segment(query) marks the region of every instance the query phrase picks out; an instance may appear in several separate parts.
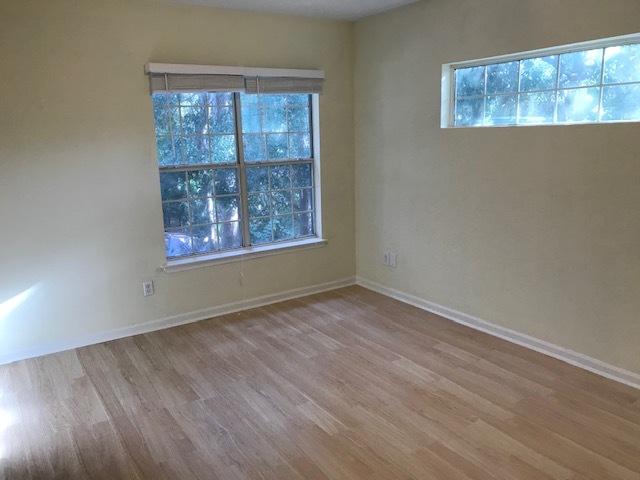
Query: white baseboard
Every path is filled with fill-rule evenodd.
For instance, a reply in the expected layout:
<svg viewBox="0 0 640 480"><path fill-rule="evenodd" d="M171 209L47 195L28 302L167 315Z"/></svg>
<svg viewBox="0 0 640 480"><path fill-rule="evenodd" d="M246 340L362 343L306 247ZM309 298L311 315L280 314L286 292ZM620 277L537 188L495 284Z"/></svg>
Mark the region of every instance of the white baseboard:
<svg viewBox="0 0 640 480"><path fill-rule="evenodd" d="M195 322L219 316L275 303L344 287L355 284L355 277L350 277L339 280L290 290L278 293L244 300L164 318L140 324L111 330L88 335L70 340L52 343L41 347L0 354L0 365L11 363L17 361L109 341Z"/></svg>
<svg viewBox="0 0 640 480"><path fill-rule="evenodd" d="M455 322L522 346L565 362L618 382L640 389L640 375L620 368L588 356L486 321L481 319L391 288L382 285L357 276L356 283L363 287L446 318Z"/></svg>

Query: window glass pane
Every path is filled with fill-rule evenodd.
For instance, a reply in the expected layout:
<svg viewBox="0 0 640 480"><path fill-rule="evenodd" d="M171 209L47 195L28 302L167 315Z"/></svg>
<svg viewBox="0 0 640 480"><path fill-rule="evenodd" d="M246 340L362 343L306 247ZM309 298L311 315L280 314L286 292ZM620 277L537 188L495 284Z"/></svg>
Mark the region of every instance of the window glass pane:
<svg viewBox="0 0 640 480"><path fill-rule="evenodd" d="M269 190L269 176L268 167L249 167L246 169L247 173L247 184L249 192L254 192L265 191Z"/></svg>
<svg viewBox="0 0 640 480"><path fill-rule="evenodd" d="M285 132L284 134L267 134L267 146L268 158L272 160L288 159L288 136Z"/></svg>
<svg viewBox="0 0 640 480"><path fill-rule="evenodd" d="M523 52L521 60L462 68L453 67L453 126L471 126L486 125L588 123L620 121L640 121L640 43L593 48L597 43L589 42L587 49L530 58ZM611 43L609 39L598 43L606 45ZM566 47L557 47L560 51ZM482 76L484 70L484 86Z"/></svg>
<svg viewBox="0 0 640 480"><path fill-rule="evenodd" d="M271 218L262 218L250 220L250 232L251 244L255 245L273 242L272 231L272 222Z"/></svg>
<svg viewBox="0 0 640 480"><path fill-rule="evenodd" d="M287 190L283 191L278 191L272 192L271 196L271 200L272 210L274 215L281 215L288 214L292 213L292 194L291 190Z"/></svg>
<svg viewBox="0 0 640 480"><path fill-rule="evenodd" d="M215 211L215 202L213 198L201 199L190 201L191 221L192 225L213 223L216 222Z"/></svg>
<svg viewBox="0 0 640 480"><path fill-rule="evenodd" d="M248 199L249 215L252 219L254 217L269 216L271 215L270 202L270 196L266 193L258 193L256 194L249 194Z"/></svg>
<svg viewBox="0 0 640 480"><path fill-rule="evenodd" d="M182 164L181 158L182 160L181 148L179 140L178 141L177 150L174 150L174 145L171 137L157 137L156 142L159 166L170 166Z"/></svg>
<svg viewBox="0 0 640 480"><path fill-rule="evenodd" d="M605 48L604 84L634 82L640 82L640 44L636 44Z"/></svg>
<svg viewBox="0 0 640 480"><path fill-rule="evenodd" d="M295 237L302 237L311 236L315 234L314 229L314 217L312 212L307 213L294 214L294 233Z"/></svg>
<svg viewBox="0 0 640 480"><path fill-rule="evenodd" d="M484 95L485 67L480 65L479 67L465 68L455 70L455 89L457 97L466 96Z"/></svg>
<svg viewBox="0 0 640 480"><path fill-rule="evenodd" d="M183 199L187 197L186 178L186 172L170 172L168 173L160 173L161 196L163 201Z"/></svg>
<svg viewBox="0 0 640 480"><path fill-rule="evenodd" d="M236 163L236 144L234 135L214 135L210 137L212 152L212 159L214 163Z"/></svg>
<svg viewBox="0 0 640 480"><path fill-rule="evenodd" d="M633 85L611 86L607 86L603 88L603 96L601 117L601 121L619 121L640 120L640 84Z"/></svg>
<svg viewBox="0 0 640 480"><path fill-rule="evenodd" d="M293 210L296 212L301 212L313 210L313 193L312 189L294 189L293 192Z"/></svg>
<svg viewBox="0 0 640 480"><path fill-rule="evenodd" d="M242 236L240 222L233 222L229 223L218 224L218 235L220 246L220 250L226 250L240 248L242 245Z"/></svg>
<svg viewBox="0 0 640 480"><path fill-rule="evenodd" d="M178 94L179 101L180 105L188 105L186 106L195 105L204 105L207 100L207 93L195 92L197 93L182 93Z"/></svg>
<svg viewBox="0 0 640 480"><path fill-rule="evenodd" d="M192 254L192 241L189 229L180 229L165 232L165 249L167 258L183 256Z"/></svg>
<svg viewBox="0 0 640 480"><path fill-rule="evenodd" d="M236 166L238 153L234 99L233 93L195 93L153 94L154 116L159 166L219 165L190 171L160 171L160 180L167 259L242 247L242 221L243 201L247 201L251 245L270 243L314 234L314 216L313 163L267 166L251 166L250 162L273 160L312 159L310 94L276 95L254 95L240 94L245 162L249 163L246 170L247 197L240 196L240 169L218 166L224 164Z"/></svg>
<svg viewBox="0 0 640 480"><path fill-rule="evenodd" d="M169 116L169 120L170 134L175 136L176 135L180 135L181 131L180 122L180 109L177 107L169 107L168 110Z"/></svg>
<svg viewBox="0 0 640 480"><path fill-rule="evenodd" d="M156 135L170 135L171 131L169 125L169 109L163 106L154 108L154 123L155 127Z"/></svg>
<svg viewBox="0 0 640 480"><path fill-rule="evenodd" d="M228 133L233 134L235 131L235 120L234 109L231 107L209 107L209 129L210 133Z"/></svg>
<svg viewBox="0 0 640 480"><path fill-rule="evenodd" d="M554 119L555 103L555 92L538 92L536 93L520 94L519 99L519 114L518 123L527 124L539 124L552 123Z"/></svg>
<svg viewBox="0 0 640 480"><path fill-rule="evenodd" d="M277 94L262 94L260 96L263 104L269 106L285 106L287 99L287 95Z"/></svg>
<svg viewBox="0 0 640 480"><path fill-rule="evenodd" d="M518 88L518 76L519 62L515 61L516 62L503 63L487 66L487 80L486 94L506 93L516 92Z"/></svg>
<svg viewBox="0 0 640 480"><path fill-rule="evenodd" d="M274 217L273 222L274 237L274 241L279 241L288 239L293 238L293 215L287 215L283 216Z"/></svg>
<svg viewBox="0 0 640 480"><path fill-rule="evenodd" d="M250 193L248 201L250 220L259 220L255 217L271 217L273 221L271 225L274 231L274 241L286 240L297 235L295 228L305 236L314 235L313 222L306 216L300 217L297 224L292 213L296 212L312 212L314 207L312 180L312 164L296 164L275 166L269 168L269 175L265 177L264 167L249 167L247 171L249 190L269 189L269 193ZM264 230L267 224L263 222L254 222L251 227L252 242L259 241L270 242L264 238L271 233ZM292 188L294 181L297 186L304 186L308 188Z"/></svg>
<svg viewBox="0 0 640 480"><path fill-rule="evenodd" d="M216 197L217 219L218 222L223 222L236 221L240 219L239 210L239 197L235 196L230 197Z"/></svg>
<svg viewBox="0 0 640 480"><path fill-rule="evenodd" d="M242 127L243 133L261 133L261 109L254 107L247 107L243 106L241 110L242 120Z"/></svg>
<svg viewBox="0 0 640 480"><path fill-rule="evenodd" d="M206 109L202 107L180 107L181 123L181 132L183 135L202 134L207 134L207 124Z"/></svg>
<svg viewBox="0 0 640 480"><path fill-rule="evenodd" d="M239 193L239 189L237 175L237 169L229 168L217 169L214 174L215 184L215 195L234 194Z"/></svg>
<svg viewBox="0 0 640 480"><path fill-rule="evenodd" d="M312 164L298 164L292 166L293 170L293 187L308 187L312 186Z"/></svg>
<svg viewBox="0 0 640 480"><path fill-rule="evenodd" d="M195 227L192 230L194 253L209 253L218 250L218 242L217 229L215 224L210 225Z"/></svg>
<svg viewBox="0 0 640 480"><path fill-rule="evenodd" d="M482 125L483 119L484 98L474 98L472 99L461 99L456 101L455 124L457 126L467 126Z"/></svg>
<svg viewBox="0 0 640 480"><path fill-rule="evenodd" d="M193 165L210 163L209 142L209 137L201 135L197 136L181 137L182 141L184 163Z"/></svg>
<svg viewBox="0 0 640 480"><path fill-rule="evenodd" d="M287 110L284 108L267 108L263 110L263 115L264 115L262 124L264 132L287 132Z"/></svg>
<svg viewBox="0 0 640 480"><path fill-rule="evenodd" d="M292 106L296 105L297 106L308 106L309 104L309 95L307 94L289 94L291 95L287 95L287 105Z"/></svg>
<svg viewBox="0 0 640 480"><path fill-rule="evenodd" d="M166 107L167 103L167 94L155 93L153 94L152 95L152 99L154 107L161 106L161 105Z"/></svg>
<svg viewBox="0 0 640 480"><path fill-rule="evenodd" d="M262 161L266 160L266 140L265 135L255 134L243 134L244 155L245 161L249 162Z"/></svg>
<svg viewBox="0 0 640 480"><path fill-rule="evenodd" d="M189 191L191 198L200 197L213 196L214 193L213 188L213 170L198 170L188 172Z"/></svg>
<svg viewBox="0 0 640 480"><path fill-rule="evenodd" d="M501 125L516 124L516 113L517 95L502 95L500 96L489 96L486 98L485 125Z"/></svg>
<svg viewBox="0 0 640 480"><path fill-rule="evenodd" d="M586 51L563 54L560 57L559 87L573 87L593 85L599 84L602 68L602 59L603 49L595 49Z"/></svg>
<svg viewBox="0 0 640 480"><path fill-rule="evenodd" d="M557 54L550 56L521 60L520 81L520 91L527 91L553 89L556 87L556 77L558 58Z"/></svg>
<svg viewBox="0 0 640 480"><path fill-rule="evenodd" d="M598 114L600 99L600 87L593 88L583 88L567 90L560 90L558 94L557 119L558 123L569 122L594 122L598 120Z"/></svg>
<svg viewBox="0 0 640 480"><path fill-rule="evenodd" d="M289 135L289 158L293 159L300 158L311 158L311 138L310 134L304 134L294 133Z"/></svg>
<svg viewBox="0 0 640 480"><path fill-rule="evenodd" d="M289 165L270 167L271 189L276 190L291 189L291 184L290 169Z"/></svg>
<svg viewBox="0 0 640 480"><path fill-rule="evenodd" d="M257 106L260 102L260 95L256 94L247 94L243 92L241 93L240 94L240 101L242 106Z"/></svg>
<svg viewBox="0 0 640 480"><path fill-rule="evenodd" d="M229 92L208 92L207 95L207 103L212 106L233 106L233 93Z"/></svg>
<svg viewBox="0 0 640 480"><path fill-rule="evenodd" d="M290 107L288 110L288 125L289 131L294 132L310 132L310 119L309 108L303 107Z"/></svg>
<svg viewBox="0 0 640 480"><path fill-rule="evenodd" d="M167 228L189 226L189 211L187 202L170 202L166 203L163 203L163 217L165 230Z"/></svg>

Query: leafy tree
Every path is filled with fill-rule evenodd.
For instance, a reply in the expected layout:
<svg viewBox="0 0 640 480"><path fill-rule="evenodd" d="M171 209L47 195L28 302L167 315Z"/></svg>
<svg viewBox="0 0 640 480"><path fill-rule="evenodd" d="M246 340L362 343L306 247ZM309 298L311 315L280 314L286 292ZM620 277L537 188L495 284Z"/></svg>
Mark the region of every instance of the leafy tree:
<svg viewBox="0 0 640 480"><path fill-rule="evenodd" d="M477 67L457 69L455 75L456 102L455 109L455 124L462 126L474 125L523 124L640 120L640 44L633 44L574 52Z"/></svg>
<svg viewBox="0 0 640 480"><path fill-rule="evenodd" d="M242 247L242 231L238 168L216 168L212 166L237 164L236 120L233 93L182 93L178 94L154 94L153 98L159 166L211 165L204 169L177 172L161 171L160 178L166 234L167 256L175 256ZM313 195L310 165L292 165L247 167L249 225L252 244L260 244L313 234ZM310 95L253 95L241 94L244 156L247 162L311 158Z"/></svg>

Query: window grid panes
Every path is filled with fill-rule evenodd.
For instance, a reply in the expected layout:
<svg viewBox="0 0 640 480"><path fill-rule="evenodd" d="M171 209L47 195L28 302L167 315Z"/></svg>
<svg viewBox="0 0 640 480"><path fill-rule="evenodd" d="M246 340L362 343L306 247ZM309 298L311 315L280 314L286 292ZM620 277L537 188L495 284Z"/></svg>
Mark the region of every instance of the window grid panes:
<svg viewBox="0 0 640 480"><path fill-rule="evenodd" d="M312 146L311 141L310 98L307 94L288 95L268 94L242 94L240 96L242 107L242 118L244 159L246 163L265 161L278 161L284 159L311 159Z"/></svg>
<svg viewBox="0 0 640 480"><path fill-rule="evenodd" d="M290 241L315 235L314 163L312 142L311 95L297 94L169 93L154 93L153 100L167 258L200 255L252 246Z"/></svg>
<svg viewBox="0 0 640 480"><path fill-rule="evenodd" d="M251 243L256 245L312 236L314 232L314 219L313 170L311 163L292 163L281 165L255 166L247 166L247 184Z"/></svg>
<svg viewBox="0 0 640 480"><path fill-rule="evenodd" d="M453 102L454 126L542 125L547 124L610 122L617 121L640 121L640 43L588 49L454 69L453 88Z"/></svg>

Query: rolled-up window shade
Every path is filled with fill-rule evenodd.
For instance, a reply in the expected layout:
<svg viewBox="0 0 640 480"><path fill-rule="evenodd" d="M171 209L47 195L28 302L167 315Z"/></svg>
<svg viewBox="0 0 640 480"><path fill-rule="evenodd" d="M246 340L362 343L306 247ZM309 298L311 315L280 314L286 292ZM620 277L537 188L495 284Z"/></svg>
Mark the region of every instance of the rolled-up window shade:
<svg viewBox="0 0 640 480"><path fill-rule="evenodd" d="M280 77L279 77L245 77L245 89L246 93L263 93L267 94L272 93L292 94L299 93L322 93L322 89L324 81L323 78Z"/></svg>
<svg viewBox="0 0 640 480"><path fill-rule="evenodd" d="M239 75L221 75L199 74L152 74L150 77L150 85L151 93L164 92L194 92L199 91L240 92L245 91L245 86L244 77Z"/></svg>

